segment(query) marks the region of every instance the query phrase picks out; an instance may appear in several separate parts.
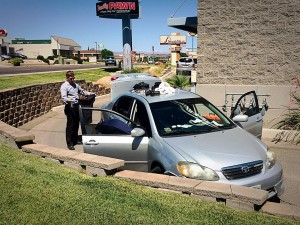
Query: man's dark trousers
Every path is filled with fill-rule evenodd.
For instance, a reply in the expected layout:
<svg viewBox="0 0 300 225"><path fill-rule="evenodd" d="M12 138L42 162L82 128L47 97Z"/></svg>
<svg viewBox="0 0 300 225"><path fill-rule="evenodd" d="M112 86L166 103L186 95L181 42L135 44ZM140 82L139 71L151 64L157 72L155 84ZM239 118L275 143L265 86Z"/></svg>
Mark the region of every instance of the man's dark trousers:
<svg viewBox="0 0 300 225"><path fill-rule="evenodd" d="M64 109L65 114L67 117L66 136L66 141L68 146L73 146L77 144L78 138L79 120L79 110L78 105L73 105L73 107L72 108L70 104L66 104L65 107L65 111Z"/></svg>

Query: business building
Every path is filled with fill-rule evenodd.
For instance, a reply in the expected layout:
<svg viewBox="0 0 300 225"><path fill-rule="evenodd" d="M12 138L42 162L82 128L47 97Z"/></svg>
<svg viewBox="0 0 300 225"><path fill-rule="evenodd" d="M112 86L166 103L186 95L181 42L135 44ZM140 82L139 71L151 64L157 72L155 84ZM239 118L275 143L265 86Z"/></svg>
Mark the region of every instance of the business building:
<svg viewBox="0 0 300 225"><path fill-rule="evenodd" d="M64 38L56 36L51 36L50 39L40 40L29 40L17 38L11 41L11 44L9 44L9 51L7 52L16 52L21 53L25 55L29 58L31 58L36 59L38 55L42 55L46 58L49 56L72 56L74 51L75 52L80 52L81 50L81 46L73 40L68 38Z"/></svg>
<svg viewBox="0 0 300 225"><path fill-rule="evenodd" d="M168 25L186 31L196 28L197 38L197 63L196 92L209 99L221 108L226 103L227 107L231 107L232 94L244 93L254 89L259 96L259 104L266 98L269 108L264 118L265 127L272 127L286 110L286 106L290 106L292 99L290 95L293 91L299 92L294 82L300 79L300 68L299 53L300 45L299 32L300 24L298 16L300 5L300 1L230 1L222 0L202 1L198 0L198 11L196 19L180 18L169 18ZM237 101L237 96L234 96L233 101Z"/></svg>

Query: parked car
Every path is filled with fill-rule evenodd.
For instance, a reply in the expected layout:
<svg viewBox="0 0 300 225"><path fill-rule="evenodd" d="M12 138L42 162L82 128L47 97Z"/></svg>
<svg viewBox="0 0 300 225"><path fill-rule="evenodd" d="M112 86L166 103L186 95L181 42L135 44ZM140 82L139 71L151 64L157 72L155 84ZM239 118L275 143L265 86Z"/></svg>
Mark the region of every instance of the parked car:
<svg viewBox="0 0 300 225"><path fill-rule="evenodd" d="M154 64L155 63L154 58L150 57L148 59L148 64Z"/></svg>
<svg viewBox="0 0 300 225"><path fill-rule="evenodd" d="M108 56L105 60L105 64L106 66L111 65L117 66L115 65L117 65L116 60L114 56Z"/></svg>
<svg viewBox="0 0 300 225"><path fill-rule="evenodd" d="M2 53L1 58L2 61L11 59L11 57L7 55L3 54Z"/></svg>
<svg viewBox="0 0 300 225"><path fill-rule="evenodd" d="M12 58L16 58L27 59L27 56L23 54L19 53L9 53L8 55Z"/></svg>
<svg viewBox="0 0 300 225"><path fill-rule="evenodd" d="M131 74L112 81L112 88L119 89L123 79L128 91L122 93L113 98L111 102L101 108L93 108L85 107L79 108L84 152L86 153L116 158L126 160L124 169L172 175L183 177L253 187L269 191L269 198L280 195L284 192L283 173L281 165L276 160L275 156L259 138L262 131L262 123L252 119L261 118L265 113L264 107L259 108L257 96L254 91L249 92L242 96L233 109L231 119L222 113L219 109L206 99L194 93L180 90L174 90L164 83L158 83L152 77L140 77L144 82L128 84ZM248 126L256 129L248 129L256 132L255 136L242 128ZM85 118L87 114L92 116L92 123L85 123ZM136 79L132 74L132 82ZM121 82L115 86L114 82Z"/></svg>
<svg viewBox="0 0 300 225"><path fill-rule="evenodd" d="M191 71L195 69L195 63L193 59L194 58L186 57L183 57L179 58L179 59L176 64L176 72L177 76L179 74L188 74L186 73L190 74L190 70Z"/></svg>

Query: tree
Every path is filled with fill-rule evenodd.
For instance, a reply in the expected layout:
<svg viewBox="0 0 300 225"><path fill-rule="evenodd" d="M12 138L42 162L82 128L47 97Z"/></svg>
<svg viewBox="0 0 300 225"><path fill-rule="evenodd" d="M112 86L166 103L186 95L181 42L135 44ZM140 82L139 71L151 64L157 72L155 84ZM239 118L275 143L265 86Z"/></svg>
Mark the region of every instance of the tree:
<svg viewBox="0 0 300 225"><path fill-rule="evenodd" d="M104 49L102 50L100 55L102 59L104 59L109 56L113 56L114 55L113 52L107 49Z"/></svg>

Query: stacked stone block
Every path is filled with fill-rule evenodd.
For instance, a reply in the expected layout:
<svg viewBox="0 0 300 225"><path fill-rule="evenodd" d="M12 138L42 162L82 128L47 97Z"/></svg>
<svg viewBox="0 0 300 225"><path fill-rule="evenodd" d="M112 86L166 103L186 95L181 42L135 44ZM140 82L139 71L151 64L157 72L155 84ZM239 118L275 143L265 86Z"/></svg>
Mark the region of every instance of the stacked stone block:
<svg viewBox="0 0 300 225"><path fill-rule="evenodd" d="M6 90L0 91L0 120L12 126L18 127L50 111L53 107L61 105L63 103L61 99L60 93L60 89L62 82L54 83L41 84ZM98 95L108 94L110 90L101 86L93 85L92 82L86 82L83 80L77 81L83 89L96 93Z"/></svg>
<svg viewBox="0 0 300 225"><path fill-rule="evenodd" d="M260 85L290 85L293 77L299 76L300 67L299 63L300 45L300 41L299 37L300 31L300 0L295 0L198 0L198 73L197 82L203 84L226 84L241 85L245 84Z"/></svg>

